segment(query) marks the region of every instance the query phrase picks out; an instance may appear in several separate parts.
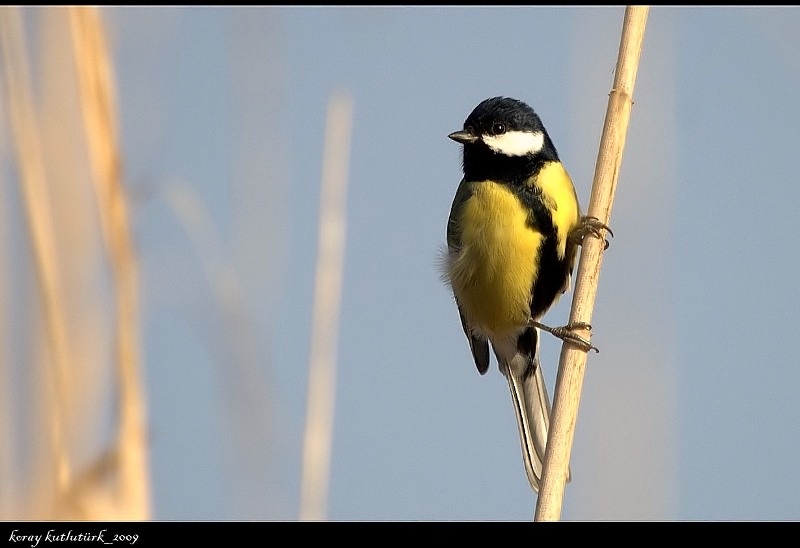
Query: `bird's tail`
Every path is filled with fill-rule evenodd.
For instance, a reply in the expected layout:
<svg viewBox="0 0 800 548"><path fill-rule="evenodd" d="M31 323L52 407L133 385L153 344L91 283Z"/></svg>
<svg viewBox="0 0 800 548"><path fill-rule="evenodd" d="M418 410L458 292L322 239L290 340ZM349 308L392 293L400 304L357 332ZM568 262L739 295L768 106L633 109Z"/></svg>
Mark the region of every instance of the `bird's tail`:
<svg viewBox="0 0 800 548"><path fill-rule="evenodd" d="M551 407L539 358L539 329L532 328L521 337L516 354L506 363L505 374L508 382L519 430L521 446L526 473L532 489L538 494L542 472L549 427ZM571 481L569 468L567 474L567 481Z"/></svg>

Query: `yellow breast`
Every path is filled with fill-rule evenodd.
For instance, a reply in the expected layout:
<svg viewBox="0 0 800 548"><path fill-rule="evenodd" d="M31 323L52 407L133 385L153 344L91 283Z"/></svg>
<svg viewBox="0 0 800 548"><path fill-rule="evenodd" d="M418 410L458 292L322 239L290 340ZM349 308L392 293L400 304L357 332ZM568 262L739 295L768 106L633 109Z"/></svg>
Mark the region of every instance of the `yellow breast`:
<svg viewBox="0 0 800 548"><path fill-rule="evenodd" d="M560 162L551 162L544 165L536 178L536 185L542 190L542 198L548 206L553 218L553 224L557 232L558 252L559 260L564 258L567 239L569 234L579 224L580 214L576 193L570 177L566 170Z"/></svg>
<svg viewBox="0 0 800 548"><path fill-rule="evenodd" d="M518 199L508 187L488 181L474 183L473 194L462 207L458 221L461 229L461 253L450 265L450 280L456 297L470 325L490 335L499 334L527 323L530 312L529 307L532 283L537 273L536 257L543 238L526 224L527 213Z"/></svg>

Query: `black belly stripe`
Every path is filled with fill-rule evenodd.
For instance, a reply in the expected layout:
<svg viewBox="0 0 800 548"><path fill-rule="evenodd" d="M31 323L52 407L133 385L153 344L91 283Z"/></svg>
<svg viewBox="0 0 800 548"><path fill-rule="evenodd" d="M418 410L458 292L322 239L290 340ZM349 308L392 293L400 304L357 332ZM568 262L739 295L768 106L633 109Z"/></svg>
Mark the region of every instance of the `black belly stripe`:
<svg viewBox="0 0 800 548"><path fill-rule="evenodd" d="M528 224L535 230L546 236L536 259L539 263L538 276L533 285L531 299L531 317L536 319L542 316L558 297L564 286L571 267L566 260L558 258L557 234L553 222L551 213L542 201L541 196L535 187L525 185L514 187L520 200L529 208Z"/></svg>
<svg viewBox="0 0 800 548"><path fill-rule="evenodd" d="M542 316L554 302L564 287L569 271L569 266L566 261L558 258L555 236L546 239L539 252L539 274L533 286L531 302L531 317L536 319Z"/></svg>

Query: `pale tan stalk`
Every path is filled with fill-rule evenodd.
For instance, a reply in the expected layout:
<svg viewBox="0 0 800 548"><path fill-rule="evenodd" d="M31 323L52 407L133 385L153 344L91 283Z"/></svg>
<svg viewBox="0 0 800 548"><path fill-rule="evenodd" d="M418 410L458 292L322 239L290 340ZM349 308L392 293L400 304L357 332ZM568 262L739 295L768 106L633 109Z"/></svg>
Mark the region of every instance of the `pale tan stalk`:
<svg viewBox="0 0 800 548"><path fill-rule="evenodd" d="M52 483L55 487L55 500L63 500L70 491L73 473L66 437L66 400L67 378L70 362L66 323L66 315L53 221L52 202L44 168L45 161L37 114L32 96L30 72L20 9L16 7L2 7L0 13L0 54L2 58L2 78L4 82L4 102L11 125L12 143L16 156L29 239L46 333L47 351L46 361L51 367L48 377L52 404L44 406L48 416L50 450L54 466Z"/></svg>
<svg viewBox="0 0 800 548"><path fill-rule="evenodd" d="M115 344L119 403L117 439L116 445L119 487L117 498L119 519L148 519L151 513L145 394L140 369L138 297L138 275L136 257L132 243L129 215L120 163L116 96L113 69L108 52L100 14L95 7L71 7L69 13L79 89L93 183L103 235L113 273L116 320Z"/></svg>
<svg viewBox="0 0 800 548"><path fill-rule="evenodd" d="M316 277L312 318L312 333L308 384L306 426L304 440L300 511L299 515L302 520L326 520L335 395L337 343L346 232L346 194L352 121L352 100L348 95L338 94L332 97L329 103L322 171L322 181Z"/></svg>
<svg viewBox="0 0 800 548"><path fill-rule="evenodd" d="M615 77L609 99L596 167L588 213L608 225L622 159L632 103L633 92L648 13L648 6L626 6ZM561 352L542 479L534 519L538 521L555 521L560 519L567 474L587 357L586 351L566 342ZM589 236L584 239L576 279L569 324L582 322L590 324L596 294L604 244L603 240ZM578 334L589 336L588 330Z"/></svg>

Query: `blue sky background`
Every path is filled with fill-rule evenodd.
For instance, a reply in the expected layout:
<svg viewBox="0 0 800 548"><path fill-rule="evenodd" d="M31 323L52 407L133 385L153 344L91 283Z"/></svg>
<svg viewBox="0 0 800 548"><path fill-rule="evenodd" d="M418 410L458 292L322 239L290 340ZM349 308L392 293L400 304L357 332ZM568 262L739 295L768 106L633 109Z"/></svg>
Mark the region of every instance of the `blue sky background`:
<svg viewBox="0 0 800 548"><path fill-rule="evenodd" d="M102 7L115 61L126 178L133 201L134 233L142 268L142 343L150 413L154 507L157 520L297 519L322 152L327 100L336 89L352 94L354 114L329 518L336 520L529 520L536 499L526 482L510 397L495 364L484 378L477 374L451 298L435 267L451 202L460 177L460 148L448 138L481 99L501 94L525 100L541 115L586 208L619 43L623 7L371 7L156 8ZM800 518L800 417L795 325L800 298L795 218L800 204L798 8L654 8L650 11L623 163L610 225L616 235L604 257L593 322L597 353L589 356L572 456L573 479L566 491L562 519L777 520ZM560 344L546 337L541 350L551 394ZM566 323L571 292L545 318L552 326Z"/></svg>

